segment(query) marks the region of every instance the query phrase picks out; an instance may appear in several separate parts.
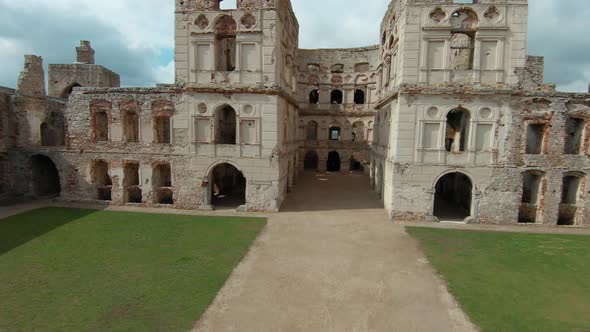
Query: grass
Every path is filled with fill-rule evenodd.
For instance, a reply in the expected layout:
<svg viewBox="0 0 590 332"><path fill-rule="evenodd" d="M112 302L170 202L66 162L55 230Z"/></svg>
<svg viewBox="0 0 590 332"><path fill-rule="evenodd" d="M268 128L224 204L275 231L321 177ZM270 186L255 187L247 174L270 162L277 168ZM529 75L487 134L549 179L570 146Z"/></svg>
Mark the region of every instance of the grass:
<svg viewBox="0 0 590 332"><path fill-rule="evenodd" d="M430 261L446 280L450 291L460 303L473 322L484 331L536 331L570 331L575 332L590 331L590 236L511 233L465 231L408 227L407 232L419 241Z"/></svg>
<svg viewBox="0 0 590 332"><path fill-rule="evenodd" d="M201 316L265 224L265 219L180 216L53 208L37 210L0 220L0 331L23 331L42 330L65 331L188 331Z"/></svg>

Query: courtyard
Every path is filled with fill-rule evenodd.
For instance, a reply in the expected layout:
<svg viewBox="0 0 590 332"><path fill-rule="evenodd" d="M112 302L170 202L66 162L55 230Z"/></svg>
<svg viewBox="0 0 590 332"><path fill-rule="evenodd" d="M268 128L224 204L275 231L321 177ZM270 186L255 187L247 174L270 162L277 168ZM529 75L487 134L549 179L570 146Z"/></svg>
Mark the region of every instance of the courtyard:
<svg viewBox="0 0 590 332"><path fill-rule="evenodd" d="M206 309L264 225L266 220L257 218L203 217L55 208L44 208L0 220L0 311L0 331L58 330L63 331L185 331L190 329L194 322Z"/></svg>
<svg viewBox="0 0 590 332"><path fill-rule="evenodd" d="M4 304L0 309L0 330L60 329L65 330L102 330L233 331L532 331L583 330L590 328L586 313L590 303L589 283L590 235L551 234L553 232L589 232L582 229L446 224L418 224L421 228L390 221L379 198L369 186L368 176L358 173L345 174L305 172L300 177L281 213L264 215L268 220L246 213L240 218L223 216L236 213L225 210L194 216L195 212L127 207L105 211L65 208L37 209L0 220L0 295ZM5 207L3 211L16 211L18 207Z"/></svg>

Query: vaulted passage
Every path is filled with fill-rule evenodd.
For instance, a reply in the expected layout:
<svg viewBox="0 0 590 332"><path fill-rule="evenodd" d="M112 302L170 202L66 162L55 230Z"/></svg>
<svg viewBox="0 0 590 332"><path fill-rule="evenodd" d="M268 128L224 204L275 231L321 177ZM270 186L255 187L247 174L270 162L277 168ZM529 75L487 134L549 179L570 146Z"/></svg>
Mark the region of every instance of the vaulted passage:
<svg viewBox="0 0 590 332"><path fill-rule="evenodd" d="M473 187L470 179L462 173L450 173L441 178L436 185L436 189L434 207L434 216L438 217L440 220L457 221L462 221L471 215L471 200Z"/></svg>
<svg viewBox="0 0 590 332"><path fill-rule="evenodd" d="M340 171L341 167L341 158L337 151L333 151L328 154L327 167L327 171L330 172L336 172Z"/></svg>
<svg viewBox="0 0 590 332"><path fill-rule="evenodd" d="M32 168L33 191L36 196L43 197L56 197L60 196L61 189L59 173L55 165L51 159L42 155L36 155L31 158Z"/></svg>
<svg viewBox="0 0 590 332"><path fill-rule="evenodd" d="M211 175L212 191L212 197L211 202L215 208L237 208L246 203L246 180L242 173L237 168L230 164L225 163L219 165L214 168Z"/></svg>

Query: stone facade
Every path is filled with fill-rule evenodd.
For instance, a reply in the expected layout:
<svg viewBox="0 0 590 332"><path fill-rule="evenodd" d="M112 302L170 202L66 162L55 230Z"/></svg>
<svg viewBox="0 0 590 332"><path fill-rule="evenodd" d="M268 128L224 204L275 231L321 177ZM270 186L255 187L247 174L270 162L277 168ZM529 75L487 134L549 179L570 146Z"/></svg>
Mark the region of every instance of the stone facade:
<svg viewBox="0 0 590 332"><path fill-rule="evenodd" d="M118 75L94 63L94 51L87 40L79 44L76 64L49 66L48 96L45 92L41 57L28 56L16 90L0 89L0 166L4 168L1 191L10 194L57 195L66 200L197 209L228 207L252 211L278 211L301 171L366 172L392 218L411 220L448 220L487 223L525 223L575 225L590 225L586 180L590 166L590 95L557 92L554 85L543 83L543 57L526 56L527 0L478 0L468 4L449 0L392 0L381 24L380 44L361 48L305 50L298 47L299 25L288 0L241 0L233 10L220 10L219 0L175 0L175 84L144 88L120 88Z"/></svg>

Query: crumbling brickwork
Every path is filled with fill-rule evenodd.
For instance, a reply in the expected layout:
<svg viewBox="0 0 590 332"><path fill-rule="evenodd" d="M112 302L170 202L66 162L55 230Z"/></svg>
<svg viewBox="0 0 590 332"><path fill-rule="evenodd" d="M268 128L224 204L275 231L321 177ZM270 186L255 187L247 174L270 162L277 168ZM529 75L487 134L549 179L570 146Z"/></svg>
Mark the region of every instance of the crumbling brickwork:
<svg viewBox="0 0 590 332"><path fill-rule="evenodd" d="M0 141L1 193L59 196L65 200L99 202L104 204L203 209L226 207L254 211L278 211L302 171L363 172L370 175L371 184L393 219L588 226L590 218L587 178L590 167L590 95L556 92L555 85L543 83L544 58L526 55L527 0L478 0L468 4L449 0L392 0L382 20L379 45L347 49L298 49L299 25L288 0L238 0L236 9L220 10L220 0L175 0L175 84L144 88L119 88L119 76L94 62L94 51L88 41L80 42L75 65L49 65L49 95L45 94L41 57L28 56L16 90L0 89Z"/></svg>

